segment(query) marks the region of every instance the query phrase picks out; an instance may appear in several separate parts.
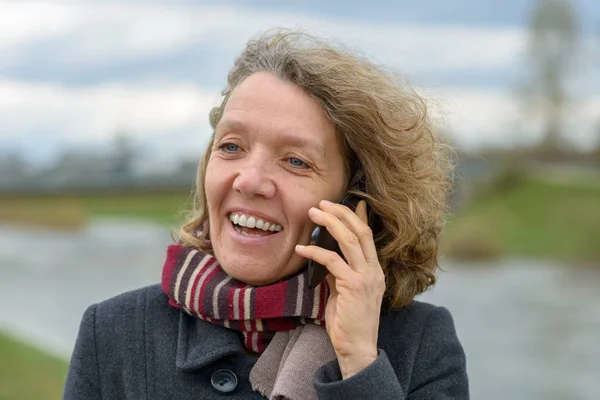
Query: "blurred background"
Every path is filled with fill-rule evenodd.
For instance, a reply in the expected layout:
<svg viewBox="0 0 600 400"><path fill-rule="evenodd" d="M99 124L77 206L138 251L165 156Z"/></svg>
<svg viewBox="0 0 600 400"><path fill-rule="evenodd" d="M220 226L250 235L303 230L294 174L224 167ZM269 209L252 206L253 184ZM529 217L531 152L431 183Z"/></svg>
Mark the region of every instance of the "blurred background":
<svg viewBox="0 0 600 400"><path fill-rule="evenodd" d="M450 308L467 354L472 396L476 399L600 399L600 164L600 3L596 0L450 0L346 2L341 1L140 1L0 2L0 312L0 399L59 399L82 312L89 305L130 289L159 282L165 247L189 203L196 166L210 135L207 112L217 102L229 68L247 39L272 26L295 27L335 39L402 73L431 103L431 114L441 130L460 150L460 161L438 284L419 299Z"/></svg>

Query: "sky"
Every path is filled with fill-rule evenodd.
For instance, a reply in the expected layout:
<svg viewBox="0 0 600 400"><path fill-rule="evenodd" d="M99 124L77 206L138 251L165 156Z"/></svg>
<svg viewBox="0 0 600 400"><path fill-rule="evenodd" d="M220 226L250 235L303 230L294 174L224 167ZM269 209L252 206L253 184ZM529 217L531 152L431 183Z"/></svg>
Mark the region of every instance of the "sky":
<svg viewBox="0 0 600 400"><path fill-rule="evenodd" d="M136 142L149 167L161 168L183 158L200 158L209 135L208 110L217 103L230 66L248 39L269 28L281 26L302 29L335 40L404 75L430 103L433 119L460 147L470 149L492 145L509 146L516 143L528 143L541 137L535 121L521 129L515 129L522 106L516 99L515 87L526 73L527 24L534 0L424 0L416 2L388 0L352 1L343 0L321 1L232 0L210 1L59 1L37 2L0 0L0 154L20 154L33 163L48 164L70 148L99 152L109 148L116 135L124 131ZM574 102L569 110L568 137L581 148L593 144L600 121L600 2L596 0L574 1L582 31L581 54L572 78Z"/></svg>

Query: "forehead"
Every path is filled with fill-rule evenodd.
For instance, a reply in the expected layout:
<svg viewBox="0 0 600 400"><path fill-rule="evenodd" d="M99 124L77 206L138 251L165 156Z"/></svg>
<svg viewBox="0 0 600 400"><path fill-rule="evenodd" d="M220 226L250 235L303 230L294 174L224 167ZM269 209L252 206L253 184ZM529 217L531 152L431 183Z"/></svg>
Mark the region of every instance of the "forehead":
<svg viewBox="0 0 600 400"><path fill-rule="evenodd" d="M225 106L223 114L216 128L217 136L233 130L241 133L252 133L261 136L268 136L268 140L284 140L296 142L296 144L317 144L324 148L338 147L334 124L329 120L317 101L310 97L299 87L293 84L281 81L273 75L265 73L257 73L247 78L234 89Z"/></svg>

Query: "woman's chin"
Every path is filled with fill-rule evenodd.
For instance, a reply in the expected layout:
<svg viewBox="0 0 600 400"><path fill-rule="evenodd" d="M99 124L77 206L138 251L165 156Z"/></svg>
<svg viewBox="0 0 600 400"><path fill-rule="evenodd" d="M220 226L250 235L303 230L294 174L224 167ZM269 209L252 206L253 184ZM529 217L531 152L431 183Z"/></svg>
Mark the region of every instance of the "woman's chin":
<svg viewBox="0 0 600 400"><path fill-rule="evenodd" d="M297 272L298 268L293 270L272 265L252 265L248 263L236 264L230 265L221 265L224 271L235 279L242 282L255 286L265 286L285 279L293 275Z"/></svg>
<svg viewBox="0 0 600 400"><path fill-rule="evenodd" d="M270 273L263 270L259 272L253 272L253 269L246 266L241 266L240 269L234 267L230 269L223 267L226 273L232 277L237 280L253 286L264 286L276 282L281 279L279 274L275 272Z"/></svg>
<svg viewBox="0 0 600 400"><path fill-rule="evenodd" d="M277 282L297 272L305 261L291 250L281 250L286 246L272 247L268 250L259 246L252 246L248 248L240 247L237 243L215 240L213 243L213 247L216 257L219 261L223 270L230 276L239 281L255 286L262 286Z"/></svg>

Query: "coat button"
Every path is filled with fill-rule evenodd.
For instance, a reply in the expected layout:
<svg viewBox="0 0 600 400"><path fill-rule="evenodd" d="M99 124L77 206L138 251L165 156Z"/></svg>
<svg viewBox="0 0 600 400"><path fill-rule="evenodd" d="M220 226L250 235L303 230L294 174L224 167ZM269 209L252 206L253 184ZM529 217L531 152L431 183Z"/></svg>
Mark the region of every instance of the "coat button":
<svg viewBox="0 0 600 400"><path fill-rule="evenodd" d="M222 369L213 373L211 377L211 382L214 388L219 392L224 393L228 393L233 391L237 387L238 381L237 376L230 370L226 369Z"/></svg>

